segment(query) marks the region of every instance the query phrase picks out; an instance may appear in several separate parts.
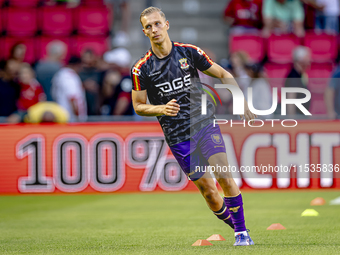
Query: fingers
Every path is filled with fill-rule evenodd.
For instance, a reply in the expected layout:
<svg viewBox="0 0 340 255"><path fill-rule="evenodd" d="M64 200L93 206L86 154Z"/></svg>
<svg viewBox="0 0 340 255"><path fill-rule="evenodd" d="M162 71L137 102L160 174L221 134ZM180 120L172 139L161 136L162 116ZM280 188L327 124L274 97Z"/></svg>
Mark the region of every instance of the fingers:
<svg viewBox="0 0 340 255"><path fill-rule="evenodd" d="M241 119L244 120L248 121L247 122L251 121L251 124L255 123L254 122L253 120L257 118L257 115L253 113L249 110L247 102L245 100L244 105L244 115L241 115Z"/></svg>
<svg viewBox="0 0 340 255"><path fill-rule="evenodd" d="M177 112L178 113L180 109L180 105L176 103L177 100L175 99L173 99L167 103L165 107L165 115L172 116L177 116Z"/></svg>
<svg viewBox="0 0 340 255"><path fill-rule="evenodd" d="M173 99L166 104L168 105L174 106L180 108L180 105L175 102L178 100L175 99Z"/></svg>
<svg viewBox="0 0 340 255"><path fill-rule="evenodd" d="M255 115L251 112L249 110L245 112L246 119L247 121L251 121L252 125L254 122L253 120L255 119Z"/></svg>
<svg viewBox="0 0 340 255"><path fill-rule="evenodd" d="M249 110L246 110L244 115L240 115L241 119L242 120L251 121L251 124L255 123L254 122L253 120L257 118L257 115L253 113Z"/></svg>

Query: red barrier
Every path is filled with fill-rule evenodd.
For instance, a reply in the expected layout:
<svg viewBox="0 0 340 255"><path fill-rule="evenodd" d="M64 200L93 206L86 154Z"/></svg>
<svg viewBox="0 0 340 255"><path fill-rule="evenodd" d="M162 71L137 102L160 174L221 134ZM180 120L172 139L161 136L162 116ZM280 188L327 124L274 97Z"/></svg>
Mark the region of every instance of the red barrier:
<svg viewBox="0 0 340 255"><path fill-rule="evenodd" d="M116 122L110 123L55 125L0 125L0 194L71 192L127 192L165 190L167 191L196 190L194 184L188 181L178 166L165 142L159 123L141 122ZM226 144L229 162L237 171L233 173L238 185L244 188L264 189L271 188L340 188L339 174L340 154L340 121L300 121L296 127L283 127L278 120L272 123L267 123L261 128L245 127L240 123L231 127L229 123L220 125Z"/></svg>

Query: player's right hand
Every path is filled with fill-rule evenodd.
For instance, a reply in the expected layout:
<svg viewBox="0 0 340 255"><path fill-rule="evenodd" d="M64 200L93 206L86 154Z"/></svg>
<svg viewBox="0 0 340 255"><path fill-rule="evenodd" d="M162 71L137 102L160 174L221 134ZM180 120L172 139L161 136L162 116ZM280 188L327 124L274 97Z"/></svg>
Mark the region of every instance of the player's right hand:
<svg viewBox="0 0 340 255"><path fill-rule="evenodd" d="M251 112L248 107L248 104L245 100L244 107L244 115L240 115L241 119L242 120L251 121L251 124L254 124L254 119L258 118L257 117L257 115Z"/></svg>
<svg viewBox="0 0 340 255"><path fill-rule="evenodd" d="M165 105L164 114L168 116L177 116L177 112L178 113L180 109L180 105L176 103L178 101L175 99L173 99L170 101Z"/></svg>

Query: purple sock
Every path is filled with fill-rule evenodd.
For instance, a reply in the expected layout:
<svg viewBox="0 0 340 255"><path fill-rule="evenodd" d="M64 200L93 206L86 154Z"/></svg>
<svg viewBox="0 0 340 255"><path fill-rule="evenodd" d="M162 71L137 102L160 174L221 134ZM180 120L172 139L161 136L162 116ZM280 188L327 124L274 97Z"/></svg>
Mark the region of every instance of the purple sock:
<svg viewBox="0 0 340 255"><path fill-rule="evenodd" d="M229 212L231 216L232 221L235 227L234 230L236 232L246 231L244 216L243 205L242 197L241 193L235 197L224 197L224 200Z"/></svg>
<svg viewBox="0 0 340 255"><path fill-rule="evenodd" d="M218 211L213 211L214 214L221 220L222 220L232 228L234 229L234 226L232 222L231 217L227 208L224 202L222 208Z"/></svg>

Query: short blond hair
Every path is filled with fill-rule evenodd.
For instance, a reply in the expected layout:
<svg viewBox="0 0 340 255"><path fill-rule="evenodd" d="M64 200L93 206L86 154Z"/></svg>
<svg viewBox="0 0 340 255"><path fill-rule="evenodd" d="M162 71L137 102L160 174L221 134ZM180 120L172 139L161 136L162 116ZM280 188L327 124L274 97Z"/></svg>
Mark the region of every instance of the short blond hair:
<svg viewBox="0 0 340 255"><path fill-rule="evenodd" d="M166 17L165 15L160 8L151 6L152 7L149 7L143 10L141 14L140 15L140 22L142 25L143 26L141 19L145 16L155 12L159 12L159 13L166 21Z"/></svg>

